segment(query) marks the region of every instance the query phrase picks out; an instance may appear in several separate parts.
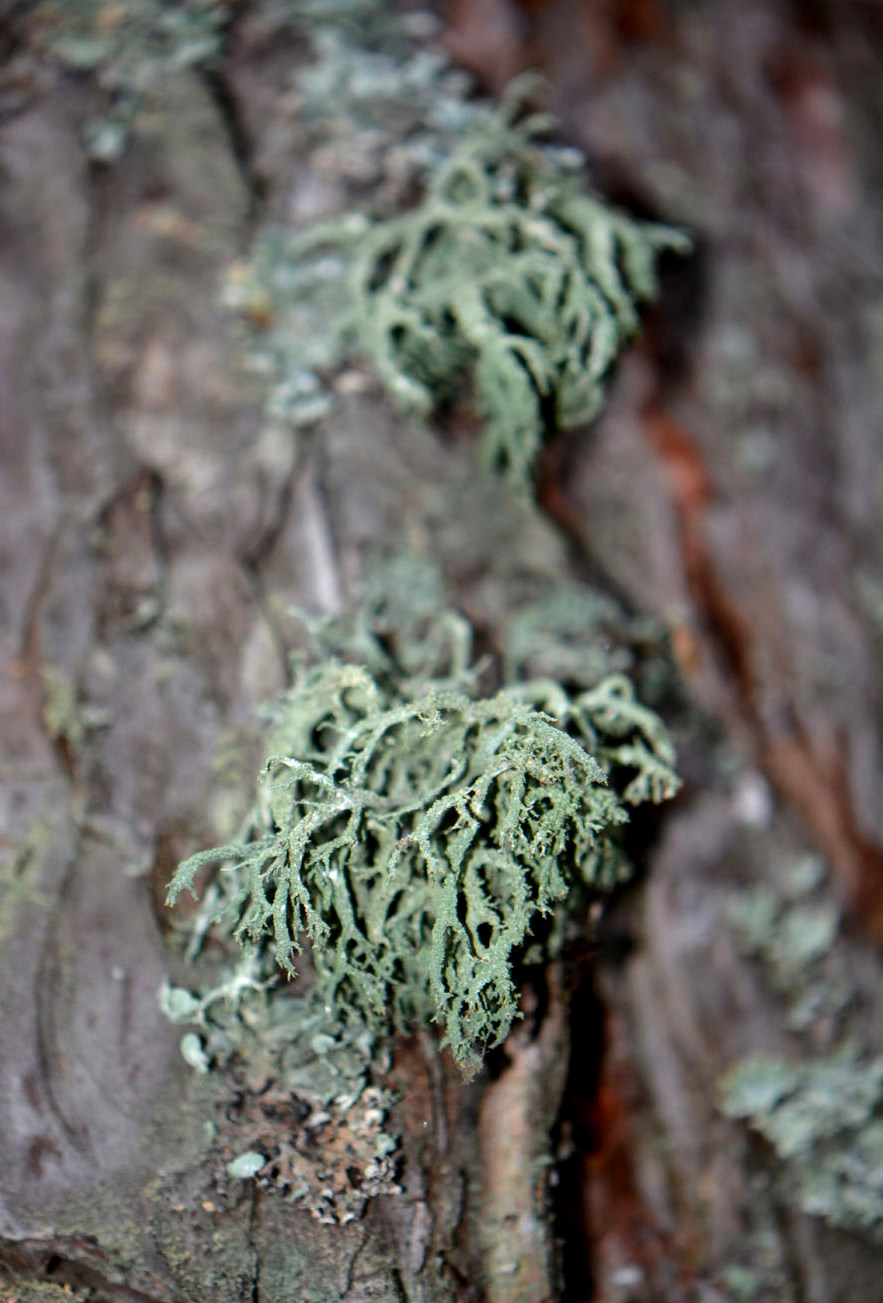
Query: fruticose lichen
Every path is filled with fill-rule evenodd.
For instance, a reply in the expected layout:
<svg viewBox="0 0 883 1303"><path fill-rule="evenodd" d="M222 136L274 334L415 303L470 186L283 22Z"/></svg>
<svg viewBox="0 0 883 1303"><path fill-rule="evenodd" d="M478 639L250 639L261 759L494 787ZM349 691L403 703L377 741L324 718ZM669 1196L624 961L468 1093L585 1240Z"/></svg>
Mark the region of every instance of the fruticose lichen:
<svg viewBox="0 0 883 1303"><path fill-rule="evenodd" d="M542 602L527 602L512 618L518 637L503 636L500 664L471 664L472 628L460 614L444 608L440 576L432 566L407 555L369 567L361 604L351 616L308 620L312 651L294 661L294 686L265 710L269 731L259 800L236 843L194 857L178 870L172 896L198 877L203 882L196 914L174 916L187 939L187 958L202 956L201 992L168 983L160 996L165 1013L188 1030L181 1044L185 1058L200 1073L223 1068L238 1102L225 1108L213 1143L219 1182L249 1171L259 1183L302 1203L324 1222L347 1222L361 1215L367 1199L396 1192L397 1155L390 1114L394 1096L384 1084L391 1032L442 1022L452 1050L468 1073L518 1014L513 962L540 962L556 948L567 913L630 872L615 837L630 802L669 796L677 786L670 743L657 716L637 701L626 671L660 658L659 631L605 602L576 604L576 616L563 622L568 647L556 646L561 619ZM566 671L565 684L525 674L548 658ZM288 982L285 968L304 939L300 980ZM234 936L242 945L238 960L228 954Z"/></svg>
<svg viewBox="0 0 883 1303"><path fill-rule="evenodd" d="M504 614L501 641L504 677L508 682L527 677L553 678L573 688L591 685L613 672L628 673L638 687L638 695L650 705L673 697L673 668L663 652L667 633L657 618L627 613L613 597L588 586L564 580L536 596L534 600L525 600Z"/></svg>
<svg viewBox="0 0 883 1303"><path fill-rule="evenodd" d="M327 415L334 397L329 373L344 359L367 359L398 405L421 416L473 389L483 424L483 456L515 485L524 489L545 435L590 421L602 406L606 378L623 344L637 330L639 308L656 294L656 257L665 249L687 250L687 240L668 227L633 220L592 195L582 179L584 158L541 139L552 120L523 110L536 78L517 81L498 108L473 98L470 80L439 51L421 43L433 21L426 15L399 16L373 0L336 4L263 1L251 17L266 33L290 27L310 37L316 57L296 77L298 126L317 169L372 190L372 204L301 231L268 230L229 278L227 298L254 328L252 358L272 374L268 412L297 428ZM120 154L140 113L155 100L170 76L185 69L209 70L222 53L233 10L222 0L39 0L30 30L34 46L71 69L90 75L104 106L86 125L86 146L93 158L110 162Z"/></svg>
<svg viewBox="0 0 883 1303"><path fill-rule="evenodd" d="M672 746L658 717L636 699L630 679L615 673L570 693L551 678L510 682L484 696L468 659L471 629L452 611L382 635L376 618L326 621L314 628L315 659L295 663L293 686L269 708L272 727L256 805L241 840L193 856L179 867L169 893L172 904L206 866L219 866L207 918L252 953L272 943L272 960L288 974L305 940L310 942L313 981L308 1003L334 1034L404 1030L437 1021L456 1061L469 1071L505 1037L519 1009L512 967L525 941L571 897L607 891L629 872L615 836L631 805L667 799L677 790Z"/></svg>
<svg viewBox="0 0 883 1303"><path fill-rule="evenodd" d="M587 193L577 175L537 144L548 119L520 115L520 97L513 93L499 111L473 132L431 178L422 203L399 217L375 224L358 245L353 269L354 324L357 341L398 403L422 416L455 395L467 372L473 377L483 423L484 458L518 484L528 479L545 432L589 422L601 408L606 377L622 345L638 328L638 305L654 296L656 288L654 263L660 249L680 246L683 240L669 229L635 222Z"/></svg>
<svg viewBox="0 0 883 1303"><path fill-rule="evenodd" d="M367 360L399 406L422 417L458 399L472 386L482 418L482 454L518 488L528 483L545 435L589 422L600 409L609 372L623 344L637 330L640 306L656 294L656 260L664 249L687 250L686 238L669 228L632 219L593 196L584 185L582 155L541 141L552 120L523 110L536 79L520 79L496 108L468 100L468 83L441 59L418 50L389 68L383 50L366 49L327 32L317 41L318 59L299 79L304 129L318 155L324 142L336 161L356 155L377 192L373 209L336 216L299 232L271 229L257 242L250 260L233 269L227 299L251 326L252 357L275 381L268 404L271 415L304 426L326 414L333 400L328 370L345 358ZM352 120L349 134L321 125L325 104L332 123ZM380 145L386 171L385 184L375 176ZM415 130L415 105L424 113Z"/></svg>

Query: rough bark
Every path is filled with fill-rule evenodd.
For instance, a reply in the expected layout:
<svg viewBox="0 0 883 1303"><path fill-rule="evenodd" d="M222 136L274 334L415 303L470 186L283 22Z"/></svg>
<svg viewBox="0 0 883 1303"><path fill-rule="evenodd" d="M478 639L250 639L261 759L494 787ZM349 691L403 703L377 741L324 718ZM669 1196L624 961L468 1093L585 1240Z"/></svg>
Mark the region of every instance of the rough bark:
<svg viewBox="0 0 883 1303"><path fill-rule="evenodd" d="M809 847L822 851L849 921L837 943L854 999L820 1046L852 1033L879 1047L883 1023L876 944L883 922L879 712L880 530L879 206L877 28L861 5L552 3L519 7L499 1L449 9L452 39L487 78L538 59L546 64L566 130L586 147L603 185L700 234L693 268L676 275L645 345L622 366L608 413L549 457L540 518L476 470L472 443L414 435L370 384L350 394L333 422L299 447L268 433L217 290L219 277L265 215L289 217L328 201L328 181L293 151L279 113L297 43L261 43L241 24L220 75L183 74L113 169L89 167L79 141L90 92L82 82L11 48L3 74L0 215L0 554L2 558L0 981L0 1278L10 1299L169 1300L482 1300L497 1303L725 1299L724 1268L738 1258L763 1268L763 1298L877 1300L880 1251L799 1212L768 1154L716 1110L720 1074L751 1050L793 1051L778 997L726 922L731 896ZM492 1073L466 1086L427 1041L396 1046L403 1194L377 1201L355 1225L325 1227L279 1198L222 1181L206 1157L205 1122L220 1098L185 1066L155 996L173 961L161 897L173 864L248 800L253 763L219 764L219 755L254 755L253 709L283 683L290 605L335 609L350 593L367 553L402 531L438 557L452 593L490 637L519 581L603 574L637 606L668 619L691 702L681 731L685 797L647 837L647 883L601 927L599 953L580 981L552 972L539 1014L515 1035ZM477 18L494 20L491 54L483 53Z"/></svg>
<svg viewBox="0 0 883 1303"><path fill-rule="evenodd" d="M736 946L727 906L745 886L770 881L804 847L821 852L830 867L832 892L850 918L838 943L855 997L851 1013L816 1031L818 1049L851 1035L872 1048L880 1045L879 916L881 895L879 618L872 608L881 570L880 374L876 300L880 276L879 169L868 147L879 127L879 21L859 4L570 5L451 5L457 49L496 86L497 69L544 66L568 133L586 149L608 189L698 234L692 272L678 272L642 352L623 365L614 402L596 429L571 444L551 507L580 550L596 559L640 607L668 616L692 698L722 730L726 754L699 744L695 726L681 753L692 796L669 818L651 861L645 895L621 921L632 952L621 968L603 970L607 1046L600 1088L591 1069L584 1088L594 1102L583 1133L596 1152L585 1164L588 1253L598 1299L718 1297L727 1261L767 1262L750 1297L873 1298L879 1291L879 1250L800 1215L763 1148L753 1148L716 1113L716 1085L724 1068L751 1052L799 1053L767 975Z"/></svg>

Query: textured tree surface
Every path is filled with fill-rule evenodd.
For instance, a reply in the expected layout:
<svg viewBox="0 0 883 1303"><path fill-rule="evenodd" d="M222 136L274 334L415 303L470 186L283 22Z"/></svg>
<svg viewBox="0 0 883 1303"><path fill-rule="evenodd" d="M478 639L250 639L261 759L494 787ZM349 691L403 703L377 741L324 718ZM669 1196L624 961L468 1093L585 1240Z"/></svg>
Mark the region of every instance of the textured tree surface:
<svg viewBox="0 0 883 1303"><path fill-rule="evenodd" d="M89 164L80 131L93 106L89 82L36 57L22 38L28 6L7 6L0 88L0 517L2 678L0 682L0 1298L177 1301L471 1300L504 1303L739 1299L880 1300L881 1250L869 1239L806 1214L772 1150L718 1109L721 1076L748 1053L825 1054L851 1038L868 1056L883 1045L879 945L883 932L880 645L883 638L883 354L879 65L883 27L860 3L483 2L442 6L450 47L494 89L526 64L544 68L565 134L585 148L599 188L628 205L696 232L698 252L671 280L644 340L621 365L603 418L544 454L539 516L477 467L468 415L441 436L417 435L362 372L349 375L336 415L298 446L269 432L217 285L262 220L312 217L337 203L334 175L299 149L285 102L299 41L264 37L242 4L219 73L182 72L113 166ZM635 840L647 878L596 926L588 956L552 969L492 1070L466 1086L428 1036L395 1045L402 1194L377 1200L356 1223L328 1228L277 1196L228 1179L207 1154L206 1118L224 1105L222 1085L189 1070L155 997L165 975L181 976L162 899L173 866L248 802L258 747L253 710L283 684L293 603L331 612L348 600L370 549L406 538L438 558L451 594L492 646L518 582L598 581L669 624L685 687L678 713L684 794ZM763 883L780 884L811 851L829 868L821 899L842 914L827 960L847 995L799 1035L786 1021L791 989L747 950L730 921L733 899Z"/></svg>

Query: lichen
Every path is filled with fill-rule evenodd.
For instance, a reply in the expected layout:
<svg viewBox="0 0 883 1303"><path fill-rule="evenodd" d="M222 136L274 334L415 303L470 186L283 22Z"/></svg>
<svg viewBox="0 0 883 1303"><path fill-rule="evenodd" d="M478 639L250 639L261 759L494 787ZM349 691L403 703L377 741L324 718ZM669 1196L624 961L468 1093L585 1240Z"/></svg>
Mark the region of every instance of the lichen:
<svg viewBox="0 0 883 1303"><path fill-rule="evenodd" d="M376 224L359 244L353 272L357 342L398 404L423 416L456 395L467 373L472 376L483 423L483 457L519 485L528 480L547 429L569 429L595 418L603 402L605 380L623 343L638 329L638 306L656 294L655 257L662 248L682 247L683 240L669 229L636 222L589 194L577 175L537 144L548 119L521 115L521 92L514 87L499 110L466 138L447 163L431 176L423 202L399 217Z"/></svg>
<svg viewBox="0 0 883 1303"><path fill-rule="evenodd" d="M661 622L649 616L630 614L611 595L575 582L563 582L506 612L502 633L503 675L509 682L525 677L551 677L571 687L589 686L611 672L628 673L640 686L639 696L654 704L672 693L672 668L666 653L667 632Z"/></svg>
<svg viewBox="0 0 883 1303"><path fill-rule="evenodd" d="M526 99L537 86L534 77L516 81L498 107L476 104L444 60L420 50L389 68L386 54L327 36L318 42L318 60L299 80L305 131L326 135L337 173L347 174L345 153L367 171L378 195L371 211L343 213L300 232L270 229L257 241L249 262L237 264L227 287L228 301L250 326L252 359L273 377L268 412L298 427L326 415L334 398L327 372L344 359L367 359L397 405L422 417L473 389L481 416L483 457L519 489L527 486L545 435L589 422L602 407L606 381L623 343L637 331L640 306L656 294L656 261L662 250L687 250L684 235L660 225L635 221L593 195L582 180L583 156L542 141L551 119L524 111ZM343 121L346 131L314 126L327 102L333 123ZM386 185L377 182L378 156L386 167ZM424 112L416 129L414 103Z"/></svg>
<svg viewBox="0 0 883 1303"><path fill-rule="evenodd" d="M314 628L317 659L294 664L294 684L271 708L270 753L261 773L258 800L242 839L192 856L177 871L168 895L172 904L207 866L219 866L208 917L250 952L272 938L273 960L289 974L306 938L310 944L314 980L309 999L336 1032L361 1028L380 1033L438 1022L454 1057L467 1071L504 1038L519 1010L512 965L526 939L573 894L605 892L629 871L614 836L632 805L669 798L677 788L671 744L658 717L636 700L630 679L617 673L571 694L551 679L525 680L483 696L468 661L469 629L462 617L450 612L418 619L393 648L364 620L329 620ZM362 664L344 657L358 650Z"/></svg>
<svg viewBox="0 0 883 1303"><path fill-rule="evenodd" d="M775 992L784 999L786 1026L806 1044L791 1060L777 1055L762 1055L739 1061L721 1081L721 1104L726 1116L742 1119L768 1142L777 1160L777 1185L782 1197L795 1202L808 1214L883 1243L883 1060L858 1041L837 1045L842 1036L842 1020L854 996L838 943L840 914L835 904L824 897L826 870L818 856L805 855L776 869L769 881L733 898L728 914L743 951L759 960ZM831 1053L818 1052L820 1045L837 1046Z"/></svg>
<svg viewBox="0 0 883 1303"><path fill-rule="evenodd" d="M260 1185L306 1207L323 1224L345 1224L360 1217L368 1199L396 1193L397 1142L389 1127L393 1093L382 1084L386 1061L375 1036L366 1029L331 1032L324 1014L279 978L278 970L265 948L254 947L198 995L184 987L166 983L159 996L162 1009L173 1022L199 1028L183 1037L182 1050L193 1043L199 1054L199 1071L224 1071L230 1095L215 1125L209 1161L221 1186L233 1179L253 1179ZM240 1165L249 1156L247 1175Z"/></svg>
<svg viewBox="0 0 883 1303"><path fill-rule="evenodd" d="M154 98L169 74L211 62L221 53L224 28L231 12L224 0L178 0L174 5L161 0L37 0L30 27L31 38L36 47L71 70L93 76L103 100L102 109L85 123L85 145L92 158L108 163L121 154L139 112Z"/></svg>
<svg viewBox="0 0 883 1303"><path fill-rule="evenodd" d="M883 1243L883 1058L863 1058L854 1047L845 1047L832 1056L792 1063L772 1056L744 1060L727 1075L722 1085L722 1107L727 1116L743 1119L769 1143L782 1165L788 1186L795 1191L801 1209L833 1225L859 1232Z"/></svg>
<svg viewBox="0 0 883 1303"><path fill-rule="evenodd" d="M848 985L838 967L835 944L841 919L835 904L818 896L826 878L824 864L813 855L797 859L778 883L768 882L734 896L728 907L728 919L745 953L761 961L775 989L787 1002L786 1023L791 1030L803 1032L839 1016L851 998Z"/></svg>
<svg viewBox="0 0 883 1303"><path fill-rule="evenodd" d="M263 710L267 753L257 804L232 844L192 857L177 873L172 896L192 882L200 897L194 913L174 912L192 967L181 984L167 984L160 997L167 1016L188 1030L181 1048L207 1081L223 1070L231 1101L218 1118L212 1149L216 1181L230 1183L230 1166L247 1155L257 1183L302 1204L324 1223L358 1219L369 1198L397 1193L398 1154L387 1075L392 1033L441 1023L452 1052L468 1075L518 1015L515 966L542 962L556 950L568 916L630 873L616 835L631 803L670 796L676 788L671 744L658 717L637 700L629 673L660 651L644 624L627 619L612 603L589 601L567 628L568 687L525 672L547 654L557 663L554 620L541 639L525 634L514 653L474 663L472 625L445 605L442 578L434 566L409 553L369 559L360 602L343 617L304 617L307 649L294 659L292 687ZM534 629L543 612L527 598L512 618L522 631ZM302 944L296 982L285 972Z"/></svg>

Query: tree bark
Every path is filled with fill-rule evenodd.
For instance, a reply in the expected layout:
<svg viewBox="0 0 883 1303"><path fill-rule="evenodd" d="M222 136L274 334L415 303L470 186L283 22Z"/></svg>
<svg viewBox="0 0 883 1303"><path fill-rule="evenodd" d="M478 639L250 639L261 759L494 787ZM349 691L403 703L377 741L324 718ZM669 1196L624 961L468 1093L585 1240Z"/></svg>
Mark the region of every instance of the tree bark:
<svg viewBox="0 0 883 1303"><path fill-rule="evenodd" d="M732 898L816 849L831 867L827 892L845 911L835 956L851 995L842 1014L812 1034L820 1051L852 1035L873 1050L883 1029L877 945L883 925L880 735L881 535L879 285L879 95L872 56L881 36L862 5L549 3L496 3L442 7L452 41L486 78L532 61L545 64L565 130L585 147L603 187L699 234L697 256L671 280L645 341L621 366L606 415L550 453L540 515L477 469L473 443L413 430L371 382L350 386L334 418L298 445L268 428L217 285L260 223L341 201L333 182L298 145L283 106L299 42L263 39L245 5L219 72L179 74L116 165L89 165L80 138L94 91L12 41L0 79L0 352L0 554L3 558L0 925L0 1283L13 1300L189 1301L499 1303L731 1299L734 1262L756 1271L758 1298L878 1300L880 1248L801 1212L772 1155L717 1110L720 1076L748 1052L796 1052L780 996L727 921ZM249 802L257 754L254 709L283 684L293 605L333 611L348 600L368 558L404 536L438 561L452 596L492 640L521 586L597 576L670 625L688 700L679 709L684 797L636 842L647 877L595 930L590 962L555 966L492 1070L467 1086L428 1037L395 1044L401 1194L377 1200L355 1224L327 1227L280 1197L225 1178L210 1154L204 1122L224 1109L224 1083L201 1080L184 1063L155 993L175 965L163 892L176 862ZM488 54L477 18L495 20Z"/></svg>

